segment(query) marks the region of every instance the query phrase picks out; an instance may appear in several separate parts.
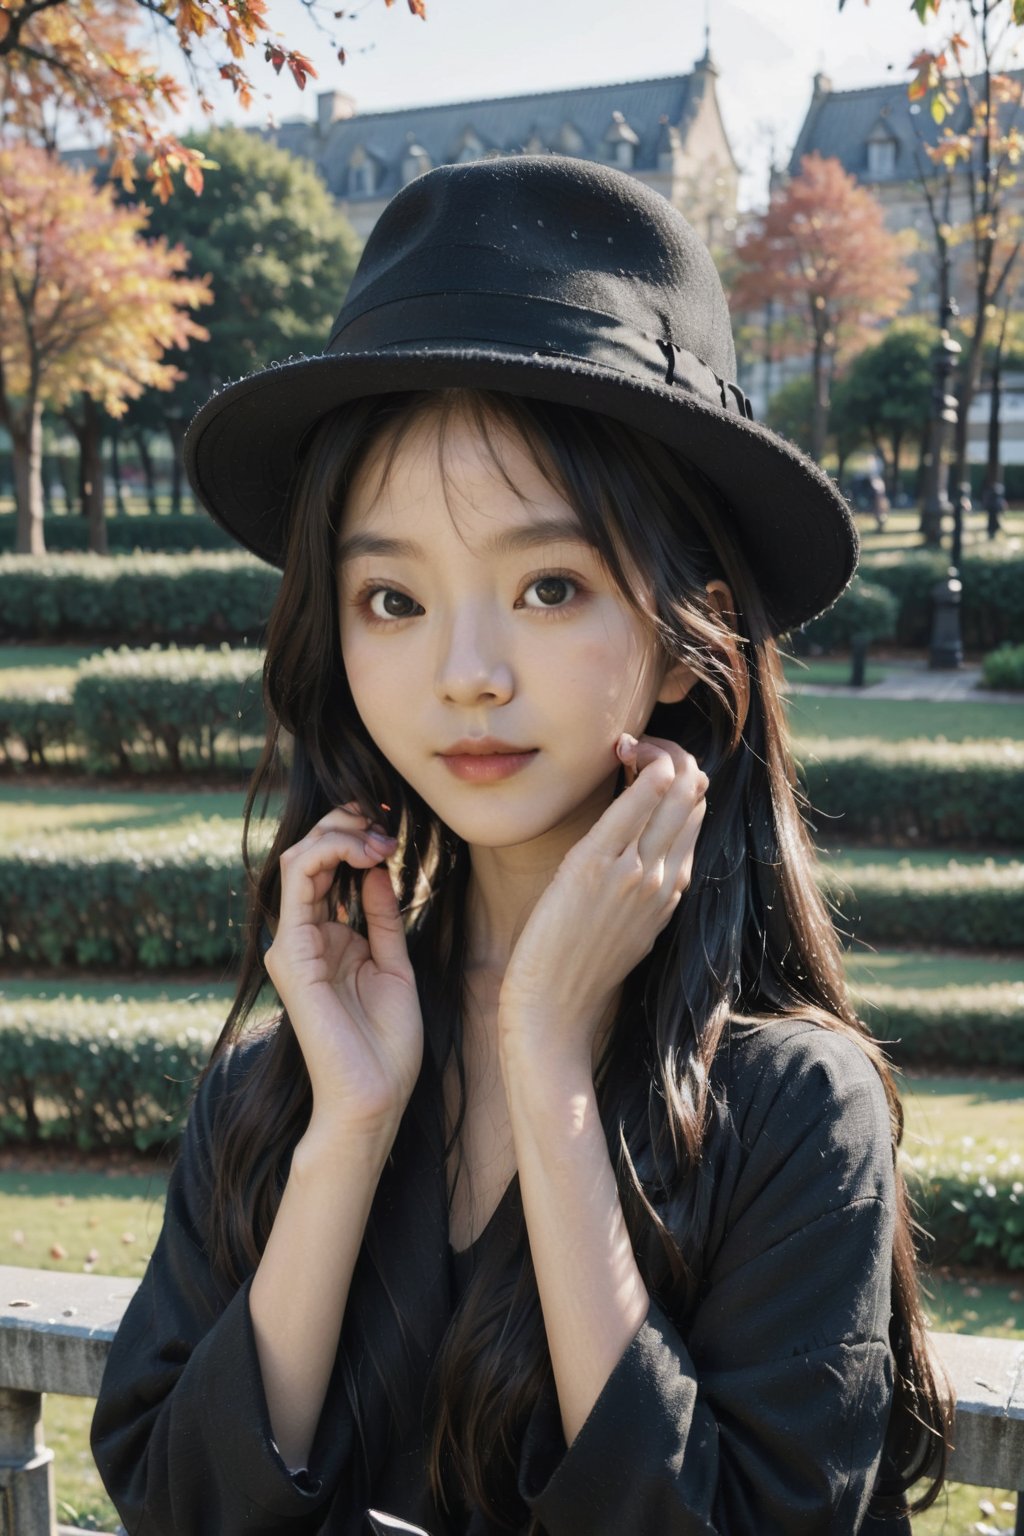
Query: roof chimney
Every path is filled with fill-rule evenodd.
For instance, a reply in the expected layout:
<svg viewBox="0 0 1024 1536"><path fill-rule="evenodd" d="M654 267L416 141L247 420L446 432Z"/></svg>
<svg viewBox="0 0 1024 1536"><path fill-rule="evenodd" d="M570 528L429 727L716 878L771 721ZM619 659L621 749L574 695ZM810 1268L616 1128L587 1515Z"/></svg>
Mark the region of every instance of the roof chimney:
<svg viewBox="0 0 1024 1536"><path fill-rule="evenodd" d="M324 136L334 122L356 116L357 105L355 98L341 91L332 90L318 93L317 98L317 129L320 136Z"/></svg>

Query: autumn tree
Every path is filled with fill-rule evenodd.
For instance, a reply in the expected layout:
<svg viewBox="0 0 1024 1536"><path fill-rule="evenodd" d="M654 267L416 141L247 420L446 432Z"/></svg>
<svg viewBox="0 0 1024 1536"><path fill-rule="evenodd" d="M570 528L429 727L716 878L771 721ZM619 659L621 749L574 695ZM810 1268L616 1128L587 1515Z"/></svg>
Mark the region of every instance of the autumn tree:
<svg viewBox="0 0 1024 1536"><path fill-rule="evenodd" d="M116 417L146 387L171 387L178 371L163 359L167 349L207 335L189 312L210 300L206 278L182 276L188 253L160 238L148 242L143 236L149 214L143 208L118 206L110 187L97 188L86 170L69 167L47 151L24 145L0 145L0 419L12 437L17 511L17 551L44 554L41 462L43 409L63 410L77 397L88 397ZM90 520L90 547L101 553L107 547L101 513Z"/></svg>
<svg viewBox="0 0 1024 1536"><path fill-rule="evenodd" d="M733 311L746 316L774 301L784 314L800 318L803 350L810 351L814 392L811 443L812 456L821 459L828 429L830 381L837 362L854 354L871 339L872 327L898 313L908 297L915 275L903 260L916 238L911 230L893 234L885 228L881 206L838 162L815 153L802 158L800 171L773 194L767 212L756 219L738 246L739 274L730 296Z"/></svg>
<svg viewBox="0 0 1024 1536"><path fill-rule="evenodd" d="M286 69L301 89L317 72L310 60L269 26L267 0L0 0L0 125L54 146L58 122L70 120L97 133L113 157L113 175L131 190L136 158L142 154L161 200L171 193L174 170L183 169L186 181L197 193L202 188L203 159L162 126L163 114L183 107L187 89L177 74L161 70L139 36L142 23L173 38L184 73L204 113L214 112L210 91L215 81L227 81L243 107L250 106L255 88L250 72L252 59L262 58L277 74ZM305 12L315 19L342 64L347 54L332 32L346 13L323 0L303 0ZM426 20L425 0L408 0L409 11Z"/></svg>
<svg viewBox="0 0 1024 1536"><path fill-rule="evenodd" d="M322 351L357 264L362 244L311 163L250 132L224 127L185 141L215 163L201 198L175 196L151 208L150 230L192 252L190 271L211 275L213 302L204 317L209 339L190 346L187 355L169 354L182 372L178 383L155 403L174 448L172 499L176 504L180 493L182 439L191 416L216 389L281 357Z"/></svg>
<svg viewBox="0 0 1024 1536"><path fill-rule="evenodd" d="M895 321L879 341L865 348L850 362L835 392L835 415L842 415L850 434L869 438L877 457L886 465L889 495L898 495L902 452L909 443L922 444L926 436L934 377L932 359L938 333L933 323L916 317Z"/></svg>

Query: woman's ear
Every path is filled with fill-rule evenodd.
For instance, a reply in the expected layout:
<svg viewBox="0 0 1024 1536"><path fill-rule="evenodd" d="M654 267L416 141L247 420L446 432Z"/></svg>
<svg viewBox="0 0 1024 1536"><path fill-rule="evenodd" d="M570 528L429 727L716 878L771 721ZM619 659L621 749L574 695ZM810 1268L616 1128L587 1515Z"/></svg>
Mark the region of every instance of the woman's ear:
<svg viewBox="0 0 1024 1536"><path fill-rule="evenodd" d="M684 699L697 679L694 671L683 662L677 662L670 665L665 674L658 696L658 703L678 703ZM730 630L735 631L735 608L733 594L727 583L720 579L714 579L705 586L712 604L718 611Z"/></svg>

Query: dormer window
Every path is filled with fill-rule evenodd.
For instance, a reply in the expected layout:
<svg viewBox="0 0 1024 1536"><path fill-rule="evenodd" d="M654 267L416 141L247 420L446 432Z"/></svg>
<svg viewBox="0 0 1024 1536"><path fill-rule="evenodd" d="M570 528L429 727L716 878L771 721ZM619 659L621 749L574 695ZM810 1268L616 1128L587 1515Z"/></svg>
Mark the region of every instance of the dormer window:
<svg viewBox="0 0 1024 1536"><path fill-rule="evenodd" d="M896 153L896 142L890 137L871 139L867 144L868 160L868 171L870 175L880 177L892 175L895 171Z"/></svg>
<svg viewBox="0 0 1024 1536"><path fill-rule="evenodd" d="M633 170L635 163L635 156L639 141L637 134L626 121L621 111L613 111L611 124L603 139L609 162L625 170Z"/></svg>
<svg viewBox="0 0 1024 1536"><path fill-rule="evenodd" d="M483 157L485 147L480 138L472 128L467 128L461 136L454 157L454 163L465 163L478 160Z"/></svg>
<svg viewBox="0 0 1024 1536"><path fill-rule="evenodd" d="M353 152L349 161L347 177L347 190L349 196L363 196L372 195L376 190L376 172L373 160L363 145L358 145Z"/></svg>
<svg viewBox="0 0 1024 1536"><path fill-rule="evenodd" d="M572 123L566 121L561 125L555 140L555 146L563 154L573 156L579 156L584 148L584 141L582 136Z"/></svg>

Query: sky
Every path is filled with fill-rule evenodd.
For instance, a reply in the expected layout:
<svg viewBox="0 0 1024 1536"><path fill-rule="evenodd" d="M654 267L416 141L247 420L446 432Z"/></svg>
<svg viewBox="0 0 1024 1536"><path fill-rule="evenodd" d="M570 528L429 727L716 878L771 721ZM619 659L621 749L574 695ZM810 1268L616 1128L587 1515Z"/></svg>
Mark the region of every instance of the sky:
<svg viewBox="0 0 1024 1536"><path fill-rule="evenodd" d="M217 119L254 123L315 114L317 90L344 89L363 111L485 98L689 72L704 50L705 25L710 24L711 54L720 71L718 93L727 132L742 171L740 206L763 207L767 197L767 172L773 144L777 164L787 160L810 102L814 72L824 71L837 89L909 79L908 64L917 50L944 35L937 23L923 28L905 0L848 0L840 14L837 0L547 0L427 0L427 21L410 14L406 0L364 0L335 20L336 0L318 0L326 29L315 26L302 0L270 0L270 19L291 46L309 55L320 75L301 93L284 70L280 78L257 56L250 71L259 88L253 108L242 113L226 87L217 99ZM194 105L174 125L180 130L206 122ZM955 0L945 0L946 31L955 16ZM338 45L347 49L344 65L335 58Z"/></svg>

